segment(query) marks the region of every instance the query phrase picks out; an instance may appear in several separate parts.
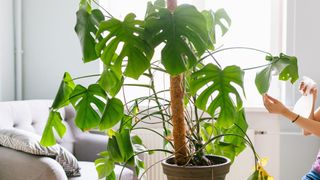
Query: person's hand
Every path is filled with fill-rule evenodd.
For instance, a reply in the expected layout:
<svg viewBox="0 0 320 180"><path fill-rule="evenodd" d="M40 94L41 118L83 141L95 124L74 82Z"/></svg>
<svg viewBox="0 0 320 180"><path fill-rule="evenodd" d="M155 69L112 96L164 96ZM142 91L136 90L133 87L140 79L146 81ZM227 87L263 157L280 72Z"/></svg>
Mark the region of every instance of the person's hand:
<svg viewBox="0 0 320 180"><path fill-rule="evenodd" d="M314 99L318 98L317 97L317 87L315 86L311 88L310 88L308 84L306 84L303 82L301 82L299 86L299 90L303 92L302 93L303 95L312 94ZM310 91L307 91L308 90Z"/></svg>
<svg viewBox="0 0 320 180"><path fill-rule="evenodd" d="M279 114L284 114L288 109L278 100L272 97L267 94L265 94L264 96L263 94L263 99L264 105L266 108L270 113Z"/></svg>

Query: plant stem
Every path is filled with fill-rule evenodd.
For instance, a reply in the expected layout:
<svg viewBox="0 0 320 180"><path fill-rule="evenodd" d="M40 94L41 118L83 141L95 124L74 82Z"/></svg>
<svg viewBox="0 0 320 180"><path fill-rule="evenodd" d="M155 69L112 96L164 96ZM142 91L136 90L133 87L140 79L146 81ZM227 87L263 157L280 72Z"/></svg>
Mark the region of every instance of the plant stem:
<svg viewBox="0 0 320 180"><path fill-rule="evenodd" d="M230 50L235 50L239 49L250 50L263 53L268 55L271 56L272 56L272 54L268 52L258 49L249 47L227 47L229 48L225 48L217 49L217 50L212 52L208 51L207 51L209 54L205 56L203 56L198 62L200 63L201 62L208 57L212 57L219 67L221 67L217 60L214 58L213 54L215 54L223 51Z"/></svg>
<svg viewBox="0 0 320 180"><path fill-rule="evenodd" d="M109 15L105 17L112 18L113 18L112 14L110 13L103 7L97 2L94 0L93 1L94 3L102 9Z"/></svg>
<svg viewBox="0 0 320 180"><path fill-rule="evenodd" d="M196 121L197 125L196 123L196 128L198 139L199 137L198 141L202 141L201 140L200 136L201 138L200 130L200 122L198 114L198 109L196 105L194 105L194 108ZM196 102L196 96L193 96L193 101Z"/></svg>
<svg viewBox="0 0 320 180"><path fill-rule="evenodd" d="M158 106L159 110L161 114L161 116L163 120L163 127L165 135L166 136L170 135L169 134L168 131L166 127L164 114L163 114L160 102L159 101L158 96L155 89L154 78L152 73L150 69L148 69L151 81L151 85L150 85L155 98L155 100Z"/></svg>
<svg viewBox="0 0 320 180"><path fill-rule="evenodd" d="M268 52L258 49L249 47L230 47L226 48L222 48L216 51L211 52L210 56L211 55L216 54L216 53L228 50L243 49L247 50L251 50L259 52L272 56L272 54Z"/></svg>
<svg viewBox="0 0 320 180"><path fill-rule="evenodd" d="M268 66L273 64L277 62L278 61L280 60L276 60L268 64L258 66L247 68L242 69L245 70L251 70L259 68Z"/></svg>
<svg viewBox="0 0 320 180"><path fill-rule="evenodd" d="M91 77L101 76L101 74L94 74L90 75L82 76L75 78L71 79L74 80L72 81L82 79L86 78Z"/></svg>
<svg viewBox="0 0 320 180"><path fill-rule="evenodd" d="M207 51L212 58L221 69L221 66L219 62L217 60L213 55L212 52L211 53L208 49Z"/></svg>

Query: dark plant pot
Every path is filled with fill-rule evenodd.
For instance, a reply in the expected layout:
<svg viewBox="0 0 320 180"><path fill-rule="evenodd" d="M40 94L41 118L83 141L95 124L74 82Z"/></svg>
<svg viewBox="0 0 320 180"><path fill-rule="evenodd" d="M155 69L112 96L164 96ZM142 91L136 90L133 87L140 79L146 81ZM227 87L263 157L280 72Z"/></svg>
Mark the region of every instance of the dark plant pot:
<svg viewBox="0 0 320 180"><path fill-rule="evenodd" d="M170 158L162 162L163 170L164 174L166 174L168 180L224 180L226 175L229 171L231 163L230 159L220 156L214 156L208 155L207 158L214 162L214 165L208 166L177 166L174 162L174 158Z"/></svg>

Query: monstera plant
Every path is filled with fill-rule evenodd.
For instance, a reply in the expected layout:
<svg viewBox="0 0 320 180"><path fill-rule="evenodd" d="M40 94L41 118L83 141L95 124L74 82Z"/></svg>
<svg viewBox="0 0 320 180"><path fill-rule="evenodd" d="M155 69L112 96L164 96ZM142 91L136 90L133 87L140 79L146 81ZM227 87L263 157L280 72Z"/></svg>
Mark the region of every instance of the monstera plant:
<svg viewBox="0 0 320 180"><path fill-rule="evenodd" d="M245 74L245 70L236 65L222 67L214 57L217 53L234 48L225 48L215 49L217 28L220 28L223 36L227 31L232 22L223 8L216 11L208 10L200 12L194 6L185 4L178 6L176 0L170 0L166 3L162 0L148 3L146 14L143 20L136 19L135 14L130 13L122 20L115 18L103 8L92 9L91 3L99 4L93 0L80 0L80 6L77 12L77 22L75 30L80 40L84 63L92 61L102 61L104 68L102 74L87 75L82 77L72 78L69 73L65 73L57 94L51 107L49 117L42 138L41 143L46 146L55 145L54 129L62 139L66 129L63 124L59 109L70 104L76 109L75 123L83 132L95 128L105 132L109 139L106 145L106 151L100 153L101 158L96 160L96 167L100 178L115 179L115 174L113 170L116 164L129 165L135 168L136 176L144 178L144 164L138 155L143 153L164 152L170 157L166 162L171 166L184 168L191 172L190 167L216 167L219 163L227 165L239 154L247 145L252 149L256 160L256 170L248 179L267 179L268 175L259 164L259 158L246 132L248 125L246 121L242 98L245 94L243 78ZM280 80L290 80L293 84L298 78L297 58L283 54L274 56L267 52L251 48L241 47L244 49L266 53L266 65L251 68L260 68L255 81L258 91L262 94L268 92L271 76L278 76ZM163 138L163 149L149 149L145 147L139 136L133 134L137 130L150 131ZM125 86L134 86L149 89L150 94L128 101L119 99L117 95L122 89L126 95ZM159 89L155 84L154 72L164 73L170 76L170 89ZM87 87L74 83L80 78L97 77L97 80ZM163 134L142 125L150 120L154 123L160 123L163 128ZM152 58L160 46L161 60ZM144 84L139 81L140 76L146 78L150 81ZM127 84L127 78L136 79L135 83ZM170 99L162 95L170 91ZM215 179L210 175L214 176L211 169L209 179ZM217 160L210 155L219 155ZM216 176L223 179L226 174ZM142 108L141 104L149 104ZM106 11L104 14L100 9Z"/></svg>

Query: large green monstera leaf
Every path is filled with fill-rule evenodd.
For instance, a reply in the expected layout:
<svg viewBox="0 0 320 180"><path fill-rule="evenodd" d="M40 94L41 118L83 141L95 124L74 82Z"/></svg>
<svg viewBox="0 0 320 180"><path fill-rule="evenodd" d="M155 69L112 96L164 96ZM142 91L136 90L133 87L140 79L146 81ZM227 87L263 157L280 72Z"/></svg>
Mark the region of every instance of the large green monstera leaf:
<svg viewBox="0 0 320 180"><path fill-rule="evenodd" d="M192 94L196 94L198 90L204 87L204 89L197 98L196 102L196 106L201 109L209 113L212 117L216 117L218 113L217 121L217 125L220 125L226 128L230 127L235 121L236 113L242 106L242 102L241 97L236 88L232 83L234 83L239 86L243 89L243 81L244 71L237 66L228 66L222 70L217 66L213 64L209 64L192 74L192 79L190 87ZM235 104L230 94L235 95L237 104ZM213 98L212 95L217 91L217 96ZM210 97L212 97L212 101ZM209 104L209 106L206 105Z"/></svg>
<svg viewBox="0 0 320 180"><path fill-rule="evenodd" d="M80 41L81 47L82 48L83 60L85 62L89 62L95 60L99 58L99 54L96 53L95 49L96 43L95 39L98 39L102 37L99 34L95 36L92 36L97 33L98 29L97 28L100 22L104 20L104 16L102 12L101 11L97 9L91 10L90 6L85 6L87 7L80 8L77 12L77 22L75 28L75 30L77 34Z"/></svg>
<svg viewBox="0 0 320 180"><path fill-rule="evenodd" d="M298 73L297 58L293 56L288 56L282 53L277 57L267 56L266 58L269 62L270 60L270 65L258 72L255 79L255 83L258 90L260 94L263 94L267 92L270 86L270 83L272 76L279 75L279 80L287 81L288 79L293 84L299 77Z"/></svg>
<svg viewBox="0 0 320 180"><path fill-rule="evenodd" d="M101 59L107 67L114 66L120 67L124 59L127 57L128 62L126 66L124 74L129 77L133 78L138 79L141 74L150 66L150 61L153 55L153 49L149 45L144 39L143 34L144 31L143 26L143 22L135 19L135 16L132 12L125 17L123 22L117 19L113 18L109 20L100 23L99 30L97 34L104 32L110 33L99 42L96 47L96 51L100 56ZM121 48L121 52L117 56L116 51L119 46L120 48L120 43L124 43Z"/></svg>
<svg viewBox="0 0 320 180"><path fill-rule="evenodd" d="M75 121L76 125L83 131L96 127L100 124L101 119L99 113L96 111L100 111L100 113L103 113L105 105L105 103L100 99L106 99L106 95L104 90L97 84L93 84L86 88L80 85L77 85L74 90L70 96L70 100L72 104L75 108L77 112L76 114Z"/></svg>
<svg viewBox="0 0 320 180"><path fill-rule="evenodd" d="M185 71L194 66L197 62L197 56L201 56L208 47L212 47L212 43L209 37L206 20L202 14L193 6L189 5L181 5L176 8L174 12L171 12L167 9L163 8L159 8L157 12L151 13L146 19L146 23L145 27L146 33L146 37L152 46L155 47L164 42L165 42L165 45L161 52L161 61L168 73L172 75L176 75ZM197 50L195 53L193 49Z"/></svg>
<svg viewBox="0 0 320 180"><path fill-rule="evenodd" d="M62 138L66 131L66 126L62 123L62 119L60 114L57 110L69 104L69 97L73 91L75 85L69 73L67 72L63 75L63 79L60 84L59 89L56 96L50 109L49 115L45 128L43 132L42 138L40 143L44 146L51 146L55 144L56 144L56 142L54 134L53 129L55 129L60 137L61 138Z"/></svg>
<svg viewBox="0 0 320 180"><path fill-rule="evenodd" d="M206 10L202 11L202 13L206 19L207 23L207 26L210 37L213 43L216 43L216 40L217 28L220 28L221 30L222 36L228 31L230 26L231 26L231 20L230 18L224 9L220 9L215 12L214 12L211 10ZM227 24L222 23L223 19L226 23L227 21Z"/></svg>

